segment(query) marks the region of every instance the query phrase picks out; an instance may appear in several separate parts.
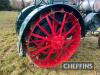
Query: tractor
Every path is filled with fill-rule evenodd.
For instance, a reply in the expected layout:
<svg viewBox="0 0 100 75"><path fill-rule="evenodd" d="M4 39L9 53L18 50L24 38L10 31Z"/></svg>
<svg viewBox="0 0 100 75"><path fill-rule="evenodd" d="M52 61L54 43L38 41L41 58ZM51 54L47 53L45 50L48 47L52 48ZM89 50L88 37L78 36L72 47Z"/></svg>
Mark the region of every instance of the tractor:
<svg viewBox="0 0 100 75"><path fill-rule="evenodd" d="M95 20L99 18L99 14L94 9L96 8L90 9L88 9L93 4L92 0L83 0L85 1L77 0L34 0L30 5L22 10L18 16L16 24L16 30L18 34L18 44L17 42L18 47L18 51L20 56L27 56L29 60L30 61L37 66L43 68L50 68L55 67L70 59L72 55L76 52L80 44L81 37L85 37L86 32L91 29L90 27L94 26L98 26L97 23L99 22L94 23L94 25L92 25L94 20L93 20L95 17ZM85 10L84 3L88 4L87 5ZM100 4L100 1L96 2L98 3L99 2Z"/></svg>

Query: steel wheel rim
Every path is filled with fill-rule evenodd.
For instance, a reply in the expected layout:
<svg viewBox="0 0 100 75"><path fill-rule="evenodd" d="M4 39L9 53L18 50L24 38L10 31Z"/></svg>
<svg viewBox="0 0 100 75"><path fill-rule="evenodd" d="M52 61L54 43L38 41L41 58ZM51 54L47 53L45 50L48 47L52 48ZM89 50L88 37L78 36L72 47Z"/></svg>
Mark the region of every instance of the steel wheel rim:
<svg viewBox="0 0 100 75"><path fill-rule="evenodd" d="M28 28L27 37L28 35L26 42L26 46L28 55L34 64L35 64L40 67L45 68L54 67L69 59L71 57L78 47L80 42L80 24L78 20L73 14L74 13L70 13L63 10L65 9L62 9L58 10L54 10L50 12L42 14L41 15L40 17L36 19L32 25L31 25L29 30ZM64 14L63 15L61 22L57 22L60 21L55 17L53 16L58 13ZM64 23L66 22L67 23L71 22L72 23L72 27L67 30L65 26L69 25ZM40 22L43 22L44 18L47 22L47 24L41 25L40 26ZM29 47L30 43L33 43L34 44L31 48ZM56 56L52 59L51 60L51 56L54 57L51 55L55 55ZM66 46L67 43L68 45L68 41L71 42L67 47ZM71 32L72 32L70 38L68 34ZM44 59L40 58L40 56L43 56L44 54ZM47 31L48 28L46 30L46 27L50 27L49 28L49 31ZM45 33L42 35L39 33L41 32ZM38 27L37 30L36 32L36 27ZM33 47L34 47L34 49L32 48ZM42 41L42 45L41 43ZM66 49L64 48L68 48ZM48 54L45 54L46 53Z"/></svg>

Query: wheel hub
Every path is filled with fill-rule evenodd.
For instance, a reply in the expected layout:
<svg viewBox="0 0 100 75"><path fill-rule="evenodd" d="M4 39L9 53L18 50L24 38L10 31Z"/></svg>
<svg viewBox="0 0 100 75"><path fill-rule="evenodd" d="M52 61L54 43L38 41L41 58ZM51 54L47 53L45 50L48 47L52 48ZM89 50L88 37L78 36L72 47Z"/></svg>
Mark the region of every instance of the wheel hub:
<svg viewBox="0 0 100 75"><path fill-rule="evenodd" d="M52 49L58 49L63 48L64 42L64 37L62 36L54 36L52 40L51 38L51 45Z"/></svg>

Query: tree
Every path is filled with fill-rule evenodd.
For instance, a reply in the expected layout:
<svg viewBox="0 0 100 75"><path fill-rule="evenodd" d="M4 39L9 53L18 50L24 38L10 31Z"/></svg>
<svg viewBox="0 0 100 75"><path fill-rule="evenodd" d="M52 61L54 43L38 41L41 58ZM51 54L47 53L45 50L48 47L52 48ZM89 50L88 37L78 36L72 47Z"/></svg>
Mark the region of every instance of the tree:
<svg viewBox="0 0 100 75"><path fill-rule="evenodd" d="M10 10L10 1L8 0L0 0L0 10Z"/></svg>
<svg viewBox="0 0 100 75"><path fill-rule="evenodd" d="M24 0L22 0L22 8L25 8L25 4Z"/></svg>

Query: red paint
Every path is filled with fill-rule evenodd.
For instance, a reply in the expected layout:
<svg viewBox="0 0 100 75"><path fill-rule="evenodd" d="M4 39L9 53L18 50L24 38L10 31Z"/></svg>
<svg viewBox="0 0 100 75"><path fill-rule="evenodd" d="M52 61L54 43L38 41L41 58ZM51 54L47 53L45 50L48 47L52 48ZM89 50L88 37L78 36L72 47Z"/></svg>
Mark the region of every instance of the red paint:
<svg viewBox="0 0 100 75"><path fill-rule="evenodd" d="M65 12L59 11L54 11L54 12L50 14L50 12L45 14L45 17L44 15L40 15L42 16L42 19L38 18L35 22L34 20L33 26L32 24L30 28L31 29L31 33L28 36L28 42L26 42L27 45L26 44L28 54L30 58L33 62L35 64L40 67L45 68L55 67L56 66L60 64L65 61L67 61L71 57L78 47L80 43L81 33L80 33L81 31L79 22L77 18L71 13L66 12L63 10ZM40 26L40 20L41 22L44 18L48 24L47 23L47 27L48 25L51 31L51 33L46 30L41 24ZM63 14L63 18L61 23L54 17L55 13L57 13L58 12ZM64 23L68 23L71 22L72 26L68 31L64 26L67 25ZM29 51L29 47L28 45L31 43L35 44L34 45L34 49L30 50ZM34 33L34 30L36 26L41 30L39 33ZM40 35L40 32L44 33L47 36L41 35ZM72 34L73 35L69 38L68 34ZM59 27L57 31L57 29L58 25ZM32 39L32 37L34 38L36 39ZM52 18L52 23L51 21ZM32 29L33 27L33 31Z"/></svg>

